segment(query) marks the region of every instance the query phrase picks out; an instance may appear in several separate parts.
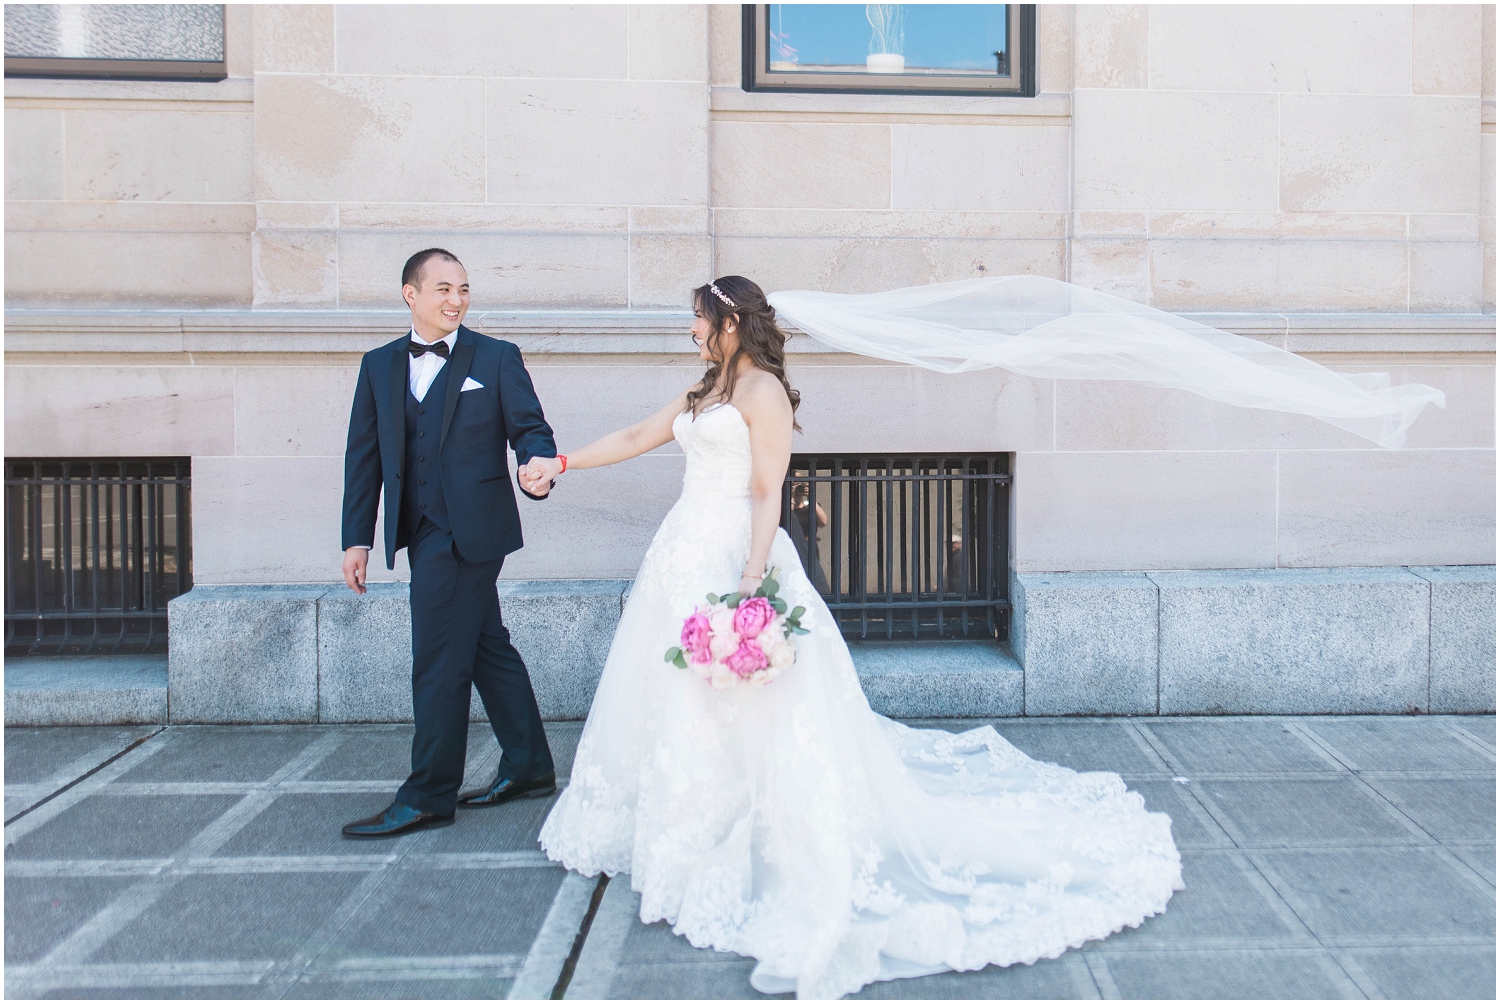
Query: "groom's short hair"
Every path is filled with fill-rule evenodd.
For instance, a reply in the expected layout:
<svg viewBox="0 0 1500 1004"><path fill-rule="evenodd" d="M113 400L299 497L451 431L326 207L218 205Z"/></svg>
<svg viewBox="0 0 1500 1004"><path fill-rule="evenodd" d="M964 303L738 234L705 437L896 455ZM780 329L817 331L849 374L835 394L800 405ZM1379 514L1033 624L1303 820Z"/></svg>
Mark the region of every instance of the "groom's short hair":
<svg viewBox="0 0 1500 1004"><path fill-rule="evenodd" d="M441 258L462 265L458 258L451 252L441 248L428 248L413 254L407 261L402 272L402 286L411 285L419 289L423 271L427 262L434 258Z"/></svg>

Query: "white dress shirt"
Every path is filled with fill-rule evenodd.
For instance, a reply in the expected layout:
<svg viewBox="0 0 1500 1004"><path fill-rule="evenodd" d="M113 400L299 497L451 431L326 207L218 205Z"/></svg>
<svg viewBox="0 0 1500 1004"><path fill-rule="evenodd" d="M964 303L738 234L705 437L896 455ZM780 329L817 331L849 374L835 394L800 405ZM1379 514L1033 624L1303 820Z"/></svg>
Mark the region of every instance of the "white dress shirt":
<svg viewBox="0 0 1500 1004"><path fill-rule="evenodd" d="M410 359L409 370L409 386L412 394L418 402L422 401L434 380L448 360L432 352ZM457 329L439 341L447 344L449 353L453 353L456 343ZM410 333L410 341L420 345L438 344L429 342L419 337L413 328Z"/></svg>

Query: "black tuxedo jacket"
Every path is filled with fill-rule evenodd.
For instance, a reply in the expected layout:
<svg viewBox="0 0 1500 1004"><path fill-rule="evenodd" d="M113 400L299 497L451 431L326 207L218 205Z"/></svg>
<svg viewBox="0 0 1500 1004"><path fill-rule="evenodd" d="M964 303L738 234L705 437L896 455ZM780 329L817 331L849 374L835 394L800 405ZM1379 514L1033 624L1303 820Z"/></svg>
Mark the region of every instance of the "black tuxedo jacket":
<svg viewBox="0 0 1500 1004"><path fill-rule="evenodd" d="M450 360L439 450L444 499L459 553L469 562L494 561L524 546L519 515L508 474L507 442L522 465L537 456L556 456L554 438L516 345L460 327ZM393 568L396 551L407 545L401 507L406 447L406 406L410 334L364 355L351 411L347 445L342 527L343 548L372 545L381 487L385 498L385 549L388 568ZM460 388L471 377L484 386L465 392Z"/></svg>

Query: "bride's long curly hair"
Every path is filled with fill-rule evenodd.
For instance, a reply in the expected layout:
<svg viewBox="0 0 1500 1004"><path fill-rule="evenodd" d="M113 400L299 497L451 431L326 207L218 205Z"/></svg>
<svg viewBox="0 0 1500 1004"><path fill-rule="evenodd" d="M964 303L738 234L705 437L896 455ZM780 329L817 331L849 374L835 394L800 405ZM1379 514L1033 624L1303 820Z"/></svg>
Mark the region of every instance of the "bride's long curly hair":
<svg viewBox="0 0 1500 1004"><path fill-rule="evenodd" d="M794 415L800 404L800 393L791 386L785 374L784 348L787 337L776 323L776 313L759 286L745 277L733 275L720 278L693 291L695 308L710 321L711 327L706 343L713 358L700 384L687 394L687 407L696 414L699 402L712 397L726 402L732 397L737 378L739 359L747 356L754 366L776 377L784 388L793 410L793 429L801 431ZM738 345L732 356L726 360L719 347L726 321L738 314L737 327ZM720 299L711 287L716 287L733 305Z"/></svg>

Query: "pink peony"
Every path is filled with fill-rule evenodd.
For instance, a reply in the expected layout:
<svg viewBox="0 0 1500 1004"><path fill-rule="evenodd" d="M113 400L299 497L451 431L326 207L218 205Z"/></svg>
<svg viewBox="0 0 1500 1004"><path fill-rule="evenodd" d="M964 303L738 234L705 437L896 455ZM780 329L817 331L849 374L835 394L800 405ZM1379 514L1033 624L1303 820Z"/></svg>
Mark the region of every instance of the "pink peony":
<svg viewBox="0 0 1500 1004"><path fill-rule="evenodd" d="M753 597L740 602L735 612L733 622L734 629L742 638L749 639L757 636L776 620L776 612L768 600L763 597Z"/></svg>
<svg viewBox="0 0 1500 1004"><path fill-rule="evenodd" d="M726 667L741 678L747 678L756 672L765 668L769 663L765 653L755 641L746 641L724 660Z"/></svg>
<svg viewBox="0 0 1500 1004"><path fill-rule="evenodd" d="M681 635L681 646L688 654L690 661L700 664L706 664L713 660L710 651L710 636L711 630L708 618L700 611L693 614L685 621Z"/></svg>

